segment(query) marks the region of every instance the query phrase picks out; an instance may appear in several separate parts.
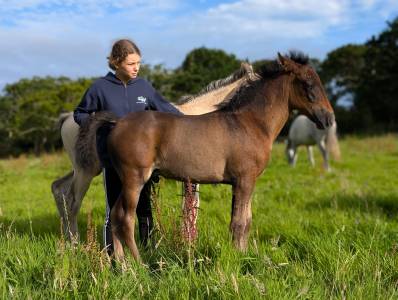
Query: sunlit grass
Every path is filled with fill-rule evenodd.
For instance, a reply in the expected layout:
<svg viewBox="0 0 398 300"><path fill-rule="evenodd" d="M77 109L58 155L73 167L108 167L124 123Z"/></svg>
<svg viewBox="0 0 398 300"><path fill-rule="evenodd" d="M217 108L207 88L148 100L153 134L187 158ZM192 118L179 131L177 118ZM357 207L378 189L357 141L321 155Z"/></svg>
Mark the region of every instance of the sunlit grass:
<svg viewBox="0 0 398 300"><path fill-rule="evenodd" d="M136 265L130 257L126 273L111 267L109 260L101 251L102 229L105 203L101 176L95 179L83 203L79 219L82 241L78 247L72 248L62 239L57 211L50 189L51 181L69 171L70 166L65 154L59 153L36 158L28 156L0 161L0 298L73 298L116 299L120 298L177 299L205 298L228 299L233 298L256 299L330 299L396 299L398 279L398 137L394 135L366 138L348 137L341 142L342 158L341 162L332 162L332 173L322 171L320 154L316 151L316 168L309 167L304 149L300 150L297 168L291 169L284 159L284 144L276 144L269 167L258 180L253 198L253 220L248 253L239 253L233 248L228 230L231 207L230 186L216 185L201 186L201 205L198 222L199 238L193 249L183 244L179 235L179 223L181 219L180 185L172 181L161 180L158 201L160 211L157 220L164 229L156 233L152 247L140 250L146 266Z"/></svg>

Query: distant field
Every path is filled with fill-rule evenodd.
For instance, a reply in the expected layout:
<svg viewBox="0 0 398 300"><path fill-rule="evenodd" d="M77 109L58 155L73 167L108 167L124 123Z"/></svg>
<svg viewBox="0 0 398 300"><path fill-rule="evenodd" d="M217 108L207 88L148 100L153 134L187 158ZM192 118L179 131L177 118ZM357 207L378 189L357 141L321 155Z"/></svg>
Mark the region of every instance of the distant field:
<svg viewBox="0 0 398 300"><path fill-rule="evenodd" d="M283 144L275 144L270 164L258 181L253 199L253 220L248 253L240 253L234 250L228 230L230 217L231 195L230 186L201 186L201 207L198 224L200 237L195 247L191 250L182 244L178 232L180 217L180 185L172 181L161 181L158 202L160 214L157 218L164 230L156 233L155 244L149 249L140 249L146 266L140 266L131 261L129 270L123 273L111 267L105 256L100 251L105 202L101 176L96 178L83 202L79 222L82 242L75 250L63 241L60 232L60 223L49 185L53 180L69 171L70 165L64 153L0 161L0 298L27 298L160 299L235 299L398 299L398 135L387 135L379 137L349 137L341 141L342 158L341 162L332 162L333 171L327 174L322 170L320 154L315 150L317 167L313 168L309 166L304 149L300 150L297 168L290 168L286 163Z"/></svg>

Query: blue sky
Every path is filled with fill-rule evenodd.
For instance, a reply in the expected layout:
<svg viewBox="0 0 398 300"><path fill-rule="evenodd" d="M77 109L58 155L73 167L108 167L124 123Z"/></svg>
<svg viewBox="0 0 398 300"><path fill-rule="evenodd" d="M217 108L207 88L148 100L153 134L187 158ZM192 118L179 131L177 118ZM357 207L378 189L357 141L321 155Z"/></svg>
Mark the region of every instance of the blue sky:
<svg viewBox="0 0 398 300"><path fill-rule="evenodd" d="M25 77L53 75L54 76L64 75L73 78L84 76L100 76L108 72L106 58L112 44L116 39L126 37L135 40L142 50L144 62L152 64L162 63L169 68L174 68L180 65L188 52L197 47L219 48L234 54L239 58L253 60L275 57L277 51L286 52L291 49L298 49L323 60L328 52L347 43L362 43L386 28L386 21L391 20L398 15L398 0L228 0L224 1L140 0L0 0L0 90L6 85Z"/></svg>

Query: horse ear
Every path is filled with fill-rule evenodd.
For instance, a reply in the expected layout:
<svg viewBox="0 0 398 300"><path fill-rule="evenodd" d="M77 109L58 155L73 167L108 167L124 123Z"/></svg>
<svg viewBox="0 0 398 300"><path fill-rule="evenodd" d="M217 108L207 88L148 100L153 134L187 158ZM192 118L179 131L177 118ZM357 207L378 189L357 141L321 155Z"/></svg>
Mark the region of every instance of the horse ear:
<svg viewBox="0 0 398 300"><path fill-rule="evenodd" d="M245 70L246 70L247 73L253 72L253 70L252 65L245 61L242 61L241 64L241 68Z"/></svg>
<svg viewBox="0 0 398 300"><path fill-rule="evenodd" d="M283 61L286 59L279 53L281 52L277 52L278 58L278 62L282 65L283 65Z"/></svg>
<svg viewBox="0 0 398 300"><path fill-rule="evenodd" d="M245 61L244 60L241 64L241 70L244 70L245 74L245 76L248 76L249 80L254 80L258 79L258 75L254 72L253 67L251 64Z"/></svg>
<svg viewBox="0 0 398 300"><path fill-rule="evenodd" d="M296 73L297 69L295 62L288 58L283 56L278 52L278 61L279 63L285 71Z"/></svg>
<svg viewBox="0 0 398 300"><path fill-rule="evenodd" d="M287 58L286 58L280 54L280 52L277 53L278 57L278 62L284 69L285 67Z"/></svg>

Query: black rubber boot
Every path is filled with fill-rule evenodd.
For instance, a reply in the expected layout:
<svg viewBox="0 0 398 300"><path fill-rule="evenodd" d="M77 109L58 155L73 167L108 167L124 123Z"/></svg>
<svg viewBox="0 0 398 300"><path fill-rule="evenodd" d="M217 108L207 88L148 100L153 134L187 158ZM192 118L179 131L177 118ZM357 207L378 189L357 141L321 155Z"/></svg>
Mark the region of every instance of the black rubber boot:
<svg viewBox="0 0 398 300"><path fill-rule="evenodd" d="M139 234L141 243L143 246L147 246L153 229L153 221L152 216L148 216L150 217L138 217L139 227Z"/></svg>

